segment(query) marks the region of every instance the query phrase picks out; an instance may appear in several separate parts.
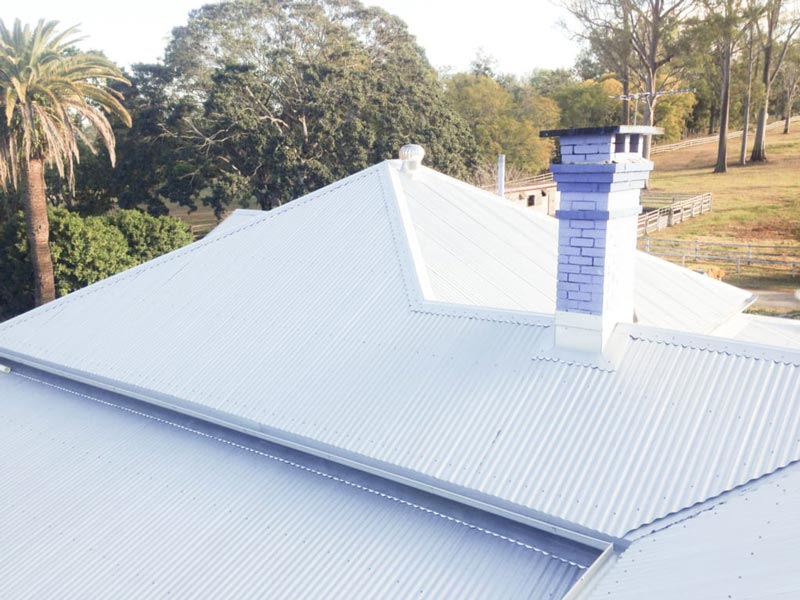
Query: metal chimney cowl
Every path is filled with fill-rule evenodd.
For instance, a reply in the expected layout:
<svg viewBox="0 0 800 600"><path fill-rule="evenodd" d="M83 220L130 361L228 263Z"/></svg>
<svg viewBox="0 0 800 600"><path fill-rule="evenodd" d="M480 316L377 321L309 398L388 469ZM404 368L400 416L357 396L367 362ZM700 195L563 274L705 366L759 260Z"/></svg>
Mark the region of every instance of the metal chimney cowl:
<svg viewBox="0 0 800 600"><path fill-rule="evenodd" d="M662 133L660 128L640 126L614 126L606 127L554 130L540 132L541 137L560 137L562 163L550 165L561 196L561 205L555 216L559 221L557 300L555 319L555 348L588 353L602 353L616 324L633 320L634 308L635 256L637 233L637 218L641 211L639 197L654 163L642 157L644 137Z"/></svg>

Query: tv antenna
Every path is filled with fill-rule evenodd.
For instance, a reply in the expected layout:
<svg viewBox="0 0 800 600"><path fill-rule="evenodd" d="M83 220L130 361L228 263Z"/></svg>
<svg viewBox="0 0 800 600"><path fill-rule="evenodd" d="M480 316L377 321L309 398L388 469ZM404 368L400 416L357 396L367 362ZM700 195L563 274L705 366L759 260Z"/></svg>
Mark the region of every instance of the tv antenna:
<svg viewBox="0 0 800 600"><path fill-rule="evenodd" d="M609 96L614 99L625 100L635 100L634 115L634 120L633 125L637 124L638 107L640 98L655 97L665 95L684 94L693 93L697 90L694 87L689 89L683 89L666 91L648 92L643 92L613 96Z"/></svg>

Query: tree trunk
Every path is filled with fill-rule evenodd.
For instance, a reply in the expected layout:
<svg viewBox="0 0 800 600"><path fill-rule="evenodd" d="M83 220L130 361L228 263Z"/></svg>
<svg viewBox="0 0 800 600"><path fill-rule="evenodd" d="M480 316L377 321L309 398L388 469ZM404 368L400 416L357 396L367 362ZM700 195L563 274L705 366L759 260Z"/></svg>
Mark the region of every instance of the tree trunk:
<svg viewBox="0 0 800 600"><path fill-rule="evenodd" d="M790 124L792 116L792 107L794 100L796 85L794 87L789 89L786 93L786 110L784 129L783 133L787 135L790 131Z"/></svg>
<svg viewBox="0 0 800 600"><path fill-rule="evenodd" d="M748 29L748 57L747 86L746 95L743 104L743 122L742 141L740 151L739 165L746 166L746 157L749 129L750 110L752 89L753 59L753 48L752 29Z"/></svg>
<svg viewBox="0 0 800 600"><path fill-rule="evenodd" d="M654 118L656 98L654 92L653 95L646 97L646 100L644 104L644 124L652 127L654 124ZM643 158L648 159L650 158L650 152L652 140L652 136L648 135L643 136L642 145L642 154Z"/></svg>
<svg viewBox="0 0 800 600"><path fill-rule="evenodd" d="M763 162L767 160L766 155L766 146L765 142L766 130L767 112L766 105L760 108L757 119L757 123L753 149L750 158L751 162Z"/></svg>
<svg viewBox="0 0 800 600"><path fill-rule="evenodd" d="M623 125L630 125L630 99L624 99L621 104L622 114L622 119L621 121ZM622 75L622 96L628 96L630 92L629 70L627 66L624 65Z"/></svg>
<svg viewBox="0 0 800 600"><path fill-rule="evenodd" d="M55 295L53 266L49 243L49 225L46 202L44 171L44 161L40 159L31 159L27 164L23 165L22 190L22 201L26 222L30 258L34 273L35 295L35 306L40 306L54 299Z"/></svg>
<svg viewBox="0 0 800 600"><path fill-rule="evenodd" d="M746 155L749 131L750 103L750 90L749 88L744 102L743 111L743 122L742 141L740 151L739 163L742 167L746 165Z"/></svg>
<svg viewBox="0 0 800 600"><path fill-rule="evenodd" d="M722 86L720 104L720 122L717 161L715 166L714 173L727 173L727 139L729 122L730 102L730 79L732 55L732 44L728 43L725 47L723 54L723 69Z"/></svg>
<svg viewBox="0 0 800 600"><path fill-rule="evenodd" d="M754 145L751 155L751 162L764 162L767 160L766 153L766 127L768 115L772 80L771 72L773 53L773 39L775 28L777 25L777 16L780 11L780 2L777 2L777 12L771 12L768 16L768 30L766 42L763 49L762 81L764 88L764 105L759 109ZM769 10L775 11L775 6Z"/></svg>

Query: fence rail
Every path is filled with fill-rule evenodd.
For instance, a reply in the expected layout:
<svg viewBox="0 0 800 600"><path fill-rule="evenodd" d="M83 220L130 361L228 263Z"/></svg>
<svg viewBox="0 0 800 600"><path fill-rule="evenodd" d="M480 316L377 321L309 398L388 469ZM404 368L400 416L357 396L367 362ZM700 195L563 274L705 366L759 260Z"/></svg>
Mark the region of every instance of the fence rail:
<svg viewBox="0 0 800 600"><path fill-rule="evenodd" d="M696 146L710 143L718 141L719 135L708 136L689 139L670 144L658 145L652 145L650 151L650 155ZM784 126L785 120L781 119L767 125L767 129L773 129ZM743 135L743 130L738 130L728 134L726 139L734 139L739 138ZM790 122L794 122L800 119L800 115L790 118Z"/></svg>
<svg viewBox="0 0 800 600"><path fill-rule="evenodd" d="M705 242L696 240L660 239L646 237L639 240L639 248L653 255L680 261L684 267L687 262L712 264L716 263L735 266L736 272L740 273L743 266L758 266L759 268L780 271L789 271L793 277L797 274L800 264L800 248L791 246L777 246L715 242Z"/></svg>
<svg viewBox="0 0 800 600"><path fill-rule="evenodd" d="M694 196L685 194L657 195L665 197L670 196L674 199L667 205L641 214L638 218L637 236L641 237L680 223L690 218L703 214L712 210L712 193L706 193ZM648 195L644 195L643 204L647 201ZM683 196L690 197L676 200L675 199ZM651 199L657 194L650 194Z"/></svg>

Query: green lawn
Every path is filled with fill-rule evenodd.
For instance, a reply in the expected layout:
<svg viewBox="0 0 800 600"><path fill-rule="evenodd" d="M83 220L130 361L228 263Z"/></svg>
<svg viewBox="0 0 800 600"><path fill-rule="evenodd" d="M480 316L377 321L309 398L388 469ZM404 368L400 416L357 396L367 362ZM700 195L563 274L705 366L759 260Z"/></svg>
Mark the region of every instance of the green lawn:
<svg viewBox="0 0 800 600"><path fill-rule="evenodd" d="M748 243L800 246L800 125L795 123L797 130L785 136L780 129L768 131L767 144L768 162L743 166L737 166L740 140L729 140L729 173L716 175L712 172L716 157L716 144L712 143L654 156L655 168L650 179L652 191L662 191L696 193L711 192L713 196L713 211L679 226L661 231L652 237L711 240L724 240Z"/></svg>
<svg viewBox="0 0 800 600"><path fill-rule="evenodd" d="M700 241L782 246L794 253L800 253L800 125L795 123L796 130L785 136L780 129L767 130L767 163L738 165L740 139L729 140L729 173L713 174L717 147L715 143L654 155L655 168L649 180L653 191L696 193L712 192L713 196L713 211L650 236L654 238L701 240ZM800 277L792 277L791 272L755 266L743 266L737 274L734 266L722 266L726 272L724 280L735 285L752 289L790 290L800 286ZM686 264L687 267L703 269L703 265Z"/></svg>

